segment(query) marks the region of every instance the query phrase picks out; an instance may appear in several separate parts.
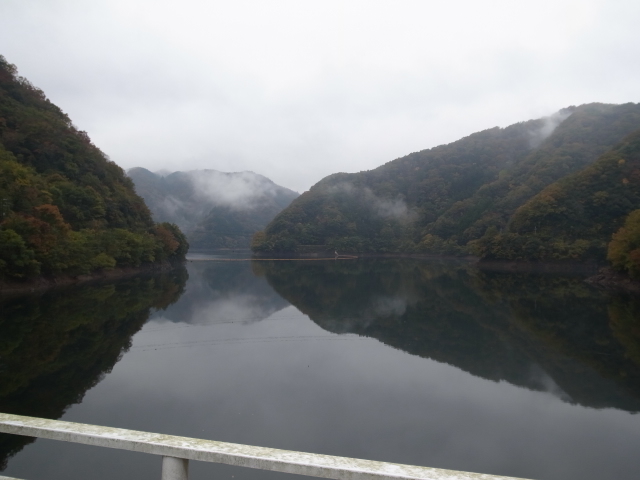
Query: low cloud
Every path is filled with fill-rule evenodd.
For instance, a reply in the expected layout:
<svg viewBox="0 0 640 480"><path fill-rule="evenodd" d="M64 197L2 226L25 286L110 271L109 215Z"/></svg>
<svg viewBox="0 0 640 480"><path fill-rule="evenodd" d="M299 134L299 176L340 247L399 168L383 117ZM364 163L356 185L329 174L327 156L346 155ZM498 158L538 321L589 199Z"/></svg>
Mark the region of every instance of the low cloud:
<svg viewBox="0 0 640 480"><path fill-rule="evenodd" d="M175 216L179 212L185 208L186 204L173 196L168 196L163 199L162 203L160 204L160 208L162 212L171 216Z"/></svg>
<svg viewBox="0 0 640 480"><path fill-rule="evenodd" d="M405 219L409 217L409 210L404 200L397 198L392 200L388 200L376 198L375 201L375 207L379 215L383 217L392 217L401 219Z"/></svg>
<svg viewBox="0 0 640 480"><path fill-rule="evenodd" d="M348 182L344 182L329 188L329 193L334 194L345 194L354 197L361 197L361 202L368 205L376 214L384 218L391 218L402 221L410 221L414 219L415 215L408 207L402 196L391 199L379 198L370 188L356 186Z"/></svg>
<svg viewBox="0 0 640 480"><path fill-rule="evenodd" d="M536 148L554 132L557 127L574 112L564 109L550 116L540 119L541 124L539 128L530 132L530 144L532 148Z"/></svg>
<svg viewBox="0 0 640 480"><path fill-rule="evenodd" d="M276 194L276 186L266 178L251 172L226 173L213 170L187 172L191 179L198 195L218 205L227 206L239 210L245 210L255 208L263 196L272 196Z"/></svg>

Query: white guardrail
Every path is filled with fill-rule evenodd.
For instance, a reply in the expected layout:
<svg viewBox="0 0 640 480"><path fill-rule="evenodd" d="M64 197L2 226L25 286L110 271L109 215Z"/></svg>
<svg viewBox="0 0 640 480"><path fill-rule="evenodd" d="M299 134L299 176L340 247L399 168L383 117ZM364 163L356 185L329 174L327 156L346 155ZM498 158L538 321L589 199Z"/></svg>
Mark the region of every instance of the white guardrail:
<svg viewBox="0 0 640 480"><path fill-rule="evenodd" d="M283 450L137 431L0 413L0 432L133 451L163 456L162 465L162 480L188 480L188 460L210 462L332 479L357 480L522 480L508 477L431 468Z"/></svg>

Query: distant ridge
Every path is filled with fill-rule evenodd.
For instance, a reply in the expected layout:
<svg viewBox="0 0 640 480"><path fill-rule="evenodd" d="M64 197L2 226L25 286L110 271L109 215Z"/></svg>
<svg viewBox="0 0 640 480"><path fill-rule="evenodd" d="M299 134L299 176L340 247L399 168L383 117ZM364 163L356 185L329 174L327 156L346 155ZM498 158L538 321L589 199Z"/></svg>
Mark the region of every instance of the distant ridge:
<svg viewBox="0 0 640 480"><path fill-rule="evenodd" d="M283 209L287 207L299 194L276 184L266 177L249 171L228 173L210 169L168 173L160 172L154 173L144 168L136 167L131 169L127 173L134 183L137 193L142 196L150 209L155 220L175 223L184 231L192 248L197 249L238 248L249 248L253 234L262 229Z"/></svg>

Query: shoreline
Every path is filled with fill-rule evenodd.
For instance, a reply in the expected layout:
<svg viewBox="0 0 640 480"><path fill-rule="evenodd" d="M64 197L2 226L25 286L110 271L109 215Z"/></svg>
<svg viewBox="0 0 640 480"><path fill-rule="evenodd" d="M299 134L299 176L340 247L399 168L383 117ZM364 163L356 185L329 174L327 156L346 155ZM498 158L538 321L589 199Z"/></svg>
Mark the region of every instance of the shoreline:
<svg viewBox="0 0 640 480"><path fill-rule="evenodd" d="M583 261L573 260L540 261L512 260L486 260L476 256L470 255L459 256L453 255L418 253L358 253L351 254L340 254L339 258L347 257L368 258L408 258L428 260L434 260L455 261L463 263L473 264L482 270L489 271L520 273L572 273L590 275L594 275L605 265L594 260L587 260ZM314 252L292 253L265 253L259 252L252 254L250 258L255 260L270 259L304 259L323 258L328 252L318 253ZM328 255L325 259L333 259L334 257Z"/></svg>
<svg viewBox="0 0 640 480"><path fill-rule="evenodd" d="M519 261L485 260L472 256L464 256L406 253L361 253L357 255L339 255L345 259L376 259L409 258L427 260L455 261L473 265L481 270L508 273L526 273L575 274L587 276L584 281L595 288L611 291L634 293L640 293L640 282L594 261L553 261L541 262ZM178 262L165 261L160 263L144 264L138 267L120 267L79 275L62 275L42 276L23 281L9 280L0 280L0 298L33 293L41 293L50 289L127 278L145 274L166 272L198 259L188 259ZM303 259L333 260L333 258L320 258L320 253L296 253L275 255L253 254L245 260L266 260L285 259L290 260ZM230 253L217 250L219 254Z"/></svg>
<svg viewBox="0 0 640 480"><path fill-rule="evenodd" d="M596 288L612 292L620 292L640 294L640 281L632 279L626 275L615 271L609 267L604 267L599 270L598 273L586 279L585 282Z"/></svg>
<svg viewBox="0 0 640 480"><path fill-rule="evenodd" d="M498 260L485 260L479 259L476 266L482 270L487 271L518 273L568 273L590 275L596 274L604 265L593 260L581 261L570 260L560 261L546 261L534 262L530 261Z"/></svg>
<svg viewBox="0 0 640 480"><path fill-rule="evenodd" d="M337 255L340 258L405 258L455 260L470 263L477 263L479 258L471 255L463 256L447 255L416 253L346 253ZM335 259L334 253L328 251L319 253L315 252L309 253L275 253L271 252L265 253L260 252L256 253L251 252L250 258L258 260L265 259L311 259L315 258L328 259Z"/></svg>
<svg viewBox="0 0 640 480"><path fill-rule="evenodd" d="M456 261L473 265L480 270L488 272L545 274L566 274L583 276L586 283L595 288L612 292L621 292L635 294L640 294L640 280L634 280L623 274L616 272L605 264L594 260L579 261L575 260L542 261L538 262L511 260L486 260L471 255L463 256L411 253L358 253L356 258L410 258L426 260ZM252 254L251 259L259 260L278 259L312 259L320 257L321 253L293 253L267 254L258 252Z"/></svg>
<svg viewBox="0 0 640 480"><path fill-rule="evenodd" d="M148 273L157 273L166 272L174 269L179 265L183 265L186 261L176 262L163 261L159 263L145 264L138 267L117 267L112 269L96 271L87 274L77 275L62 275L42 276L22 281L6 280L0 280L0 298L5 298L10 296L37 293L41 293L48 290L60 287L64 287L127 278Z"/></svg>

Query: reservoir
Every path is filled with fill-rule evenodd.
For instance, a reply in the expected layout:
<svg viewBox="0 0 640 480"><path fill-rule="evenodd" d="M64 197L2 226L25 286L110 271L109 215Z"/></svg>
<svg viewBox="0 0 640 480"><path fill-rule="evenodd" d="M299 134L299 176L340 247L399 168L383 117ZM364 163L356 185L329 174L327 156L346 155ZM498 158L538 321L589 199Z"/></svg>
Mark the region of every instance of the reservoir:
<svg viewBox="0 0 640 480"><path fill-rule="evenodd" d="M268 447L491 474L546 480L637 479L640 469L640 303L633 296L603 292L587 285L581 275L490 272L464 262L420 259L382 259L261 261L201 254L173 272L0 299L0 411L10 413ZM0 434L1 475L31 480L94 479L160 479L161 459L150 455ZM294 479L290 475L191 461L190 479L247 480Z"/></svg>

